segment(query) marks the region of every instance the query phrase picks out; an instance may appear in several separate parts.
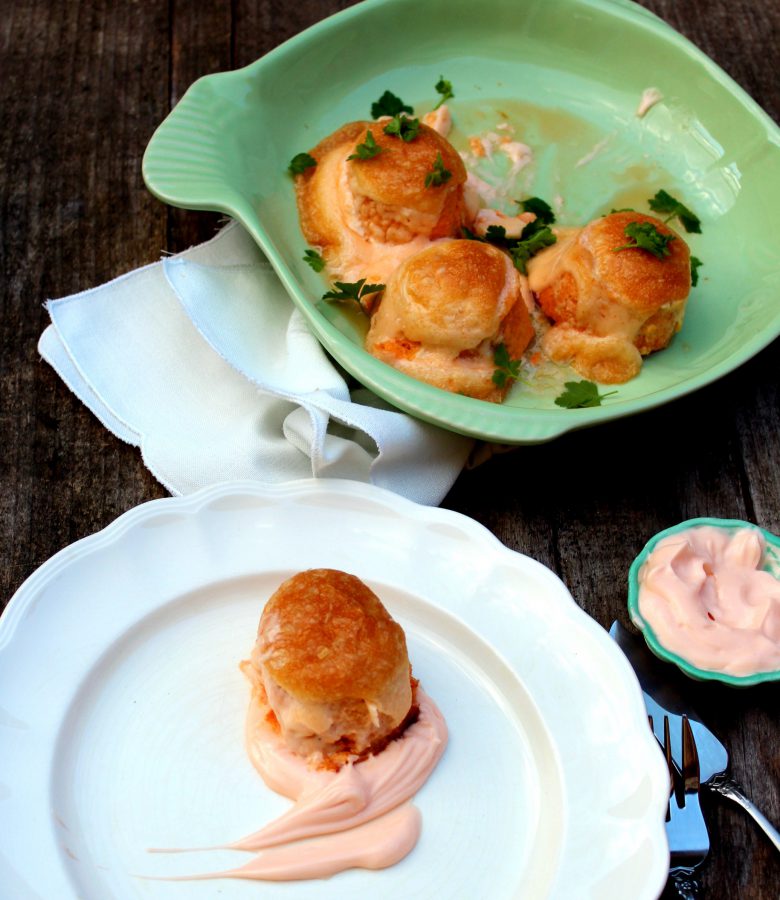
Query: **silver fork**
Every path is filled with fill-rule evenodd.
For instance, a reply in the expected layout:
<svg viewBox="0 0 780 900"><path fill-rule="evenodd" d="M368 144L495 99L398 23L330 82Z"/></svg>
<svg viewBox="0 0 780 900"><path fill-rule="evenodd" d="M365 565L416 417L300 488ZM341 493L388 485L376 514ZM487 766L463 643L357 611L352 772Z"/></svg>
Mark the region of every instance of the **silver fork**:
<svg viewBox="0 0 780 900"><path fill-rule="evenodd" d="M669 723L669 718L664 716L664 740L662 745L670 775L670 795L666 827L670 851L670 868L669 883L679 897L685 900L694 900L699 896L700 888L695 872L708 855L710 845L708 833L699 802L699 767L698 756L691 726L686 716L682 716L682 740L681 771L673 762Z"/></svg>

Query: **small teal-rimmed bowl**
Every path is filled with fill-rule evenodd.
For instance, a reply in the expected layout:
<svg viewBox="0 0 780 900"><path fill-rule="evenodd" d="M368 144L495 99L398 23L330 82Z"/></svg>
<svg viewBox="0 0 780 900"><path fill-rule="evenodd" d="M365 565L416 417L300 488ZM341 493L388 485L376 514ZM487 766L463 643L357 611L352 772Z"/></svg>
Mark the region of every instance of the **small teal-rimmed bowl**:
<svg viewBox="0 0 780 900"><path fill-rule="evenodd" d="M632 621L641 631L649 648L661 659L675 664L687 675L697 680L715 680L734 687L748 687L761 683L780 680L780 670L759 672L743 676L734 676L715 670L707 670L699 668L684 658L668 650L659 640L652 628L642 616L639 607L639 572L656 545L664 538L698 526L713 526L734 531L741 528L749 528L762 532L768 547L773 547L776 554L776 568L770 570L765 564L765 568L777 577L780 572L780 537L752 523L734 519L725 519L702 517L687 520L654 535L647 543L630 567L628 579L628 609Z"/></svg>

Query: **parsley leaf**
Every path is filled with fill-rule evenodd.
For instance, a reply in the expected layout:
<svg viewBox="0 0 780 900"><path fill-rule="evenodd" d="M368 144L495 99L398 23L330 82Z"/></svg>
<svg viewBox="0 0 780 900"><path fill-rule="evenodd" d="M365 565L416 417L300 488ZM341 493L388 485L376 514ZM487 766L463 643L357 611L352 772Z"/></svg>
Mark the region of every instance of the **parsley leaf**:
<svg viewBox="0 0 780 900"><path fill-rule="evenodd" d="M527 274L526 263L535 255L543 249L555 243L557 238L549 227L537 220L526 225L520 237L508 249L516 268L523 274Z"/></svg>
<svg viewBox="0 0 780 900"><path fill-rule="evenodd" d="M306 249L303 259L315 272L321 272L325 266L325 261L321 255L316 251L311 249Z"/></svg>
<svg viewBox="0 0 780 900"><path fill-rule="evenodd" d="M404 115L396 115L392 119L383 129L384 133L392 136L396 136L406 142L412 142L418 135L421 121L417 118L412 119Z"/></svg>
<svg viewBox="0 0 780 900"><path fill-rule="evenodd" d="M293 157L289 164L288 169L289 173L294 175L301 174L308 168L316 166L317 162L310 154L303 152L305 153L300 153Z"/></svg>
<svg viewBox="0 0 780 900"><path fill-rule="evenodd" d="M699 278L698 269L704 264L701 260L694 256L690 256L691 276L691 286L693 287L697 286Z"/></svg>
<svg viewBox="0 0 780 900"><path fill-rule="evenodd" d="M374 158L382 152L382 148L377 145L372 132L368 129L365 142L356 146L354 153L347 157L348 160L358 159L359 160L366 160Z"/></svg>
<svg viewBox="0 0 780 900"><path fill-rule="evenodd" d="M356 303L363 313L367 313L367 308L363 301L366 296L372 294L380 292L385 288L385 284L365 284L365 278L353 283L335 282L336 291L332 290L325 293L321 299L328 300L352 302Z"/></svg>
<svg viewBox="0 0 780 900"><path fill-rule="evenodd" d="M454 99L455 95L454 95L451 82L447 80L446 81L442 75L435 86L435 90L441 95L441 98L433 109L436 110L449 99Z"/></svg>
<svg viewBox="0 0 780 900"><path fill-rule="evenodd" d="M529 212L535 214L538 222L549 225L555 223L555 215L550 205L540 198L536 197L532 197L525 200L517 201L521 209L525 212Z"/></svg>
<svg viewBox="0 0 780 900"><path fill-rule="evenodd" d="M501 247L508 248L510 244L510 240L506 236L506 230L504 226L494 225L490 225L486 230L484 241Z"/></svg>
<svg viewBox="0 0 780 900"><path fill-rule="evenodd" d="M614 248L614 252L629 249L643 249L662 260L670 255L671 251L668 245L676 238L672 235L663 235L654 224L647 222L631 222L624 229L624 234L633 242Z"/></svg>
<svg viewBox="0 0 780 900"><path fill-rule="evenodd" d="M578 382L564 382L565 389L554 401L556 405L567 409L588 408L600 406L603 399L617 393L617 391L610 391L604 394L599 394L597 385L590 381L582 380Z"/></svg>
<svg viewBox="0 0 780 900"><path fill-rule="evenodd" d="M413 114L413 108L403 103L401 99L388 90L386 90L379 99L371 105L371 115L373 119L377 119L383 116L388 116L393 117L403 112Z"/></svg>
<svg viewBox="0 0 780 900"><path fill-rule="evenodd" d="M510 358L509 351L504 343L500 343L495 347L494 356L494 363L496 367L492 377L493 383L500 388L504 388L508 381L516 381L520 379L520 372L521 360L517 359L514 360Z"/></svg>
<svg viewBox="0 0 780 900"><path fill-rule="evenodd" d="M438 152L432 170L426 175L425 182L425 187L440 186L447 182L451 178L452 173L444 167L443 159L440 152Z"/></svg>
<svg viewBox="0 0 780 900"><path fill-rule="evenodd" d="M525 226L519 238L507 238L504 226L492 225L487 228L484 238L480 237L473 232L466 228L462 228L462 233L465 238L489 243L507 251L511 257L516 268L523 274L527 274L526 264L534 255L546 247L556 243L557 238L549 227L537 219Z"/></svg>
<svg viewBox="0 0 780 900"><path fill-rule="evenodd" d="M676 216L680 221L687 233L701 233L701 224L699 219L692 211L671 195L664 190L659 190L653 198L648 201L651 209L655 212L667 214L667 218L663 221L668 222Z"/></svg>

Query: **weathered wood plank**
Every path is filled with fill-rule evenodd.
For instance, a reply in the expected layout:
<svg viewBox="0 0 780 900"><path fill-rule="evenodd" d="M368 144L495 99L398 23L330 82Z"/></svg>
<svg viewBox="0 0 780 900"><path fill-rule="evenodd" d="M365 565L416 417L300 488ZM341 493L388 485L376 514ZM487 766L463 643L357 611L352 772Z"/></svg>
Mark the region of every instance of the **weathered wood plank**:
<svg viewBox="0 0 780 900"><path fill-rule="evenodd" d="M194 4L177 0L170 7L169 104L172 109L195 80L206 75L233 68L233 50L232 10L230 0L221 0L205 4ZM213 236L223 218L218 214L199 213L167 206L168 223L167 248L170 252L179 252Z"/></svg>
<svg viewBox="0 0 780 900"><path fill-rule="evenodd" d="M92 286L157 257L165 245L166 213L143 187L139 162L150 133L167 108L167 12L108 2L66 5L38 2L7 7L3 17L3 73L0 88L2 154L8 175L2 184L3 315L1 319L0 425L4 446L0 511L4 534L3 603L27 574L62 546L104 525L138 501L164 493L144 468L136 452L110 436L39 360L35 346L47 320L42 301Z"/></svg>

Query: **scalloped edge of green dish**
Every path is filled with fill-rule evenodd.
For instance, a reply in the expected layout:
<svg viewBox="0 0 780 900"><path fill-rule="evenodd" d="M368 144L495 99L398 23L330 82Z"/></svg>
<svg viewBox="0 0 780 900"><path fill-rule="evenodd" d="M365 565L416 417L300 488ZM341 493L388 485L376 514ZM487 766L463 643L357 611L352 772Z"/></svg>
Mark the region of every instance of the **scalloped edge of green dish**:
<svg viewBox="0 0 780 900"><path fill-rule="evenodd" d="M668 536L699 526L711 526L729 529L746 528L760 531L768 543L775 547L780 553L780 537L754 523L736 519L724 519L712 517L699 517L684 521L657 533L647 542L630 567L628 577L628 610L632 623L639 629L651 651L662 660L673 663L688 676L698 681L718 681L733 687L747 687L780 680L780 670L759 672L744 676L735 676L716 670L705 670L694 665L684 658L670 651L660 642L652 628L641 615L638 604L639 585L638 581L639 571L658 542Z"/></svg>

